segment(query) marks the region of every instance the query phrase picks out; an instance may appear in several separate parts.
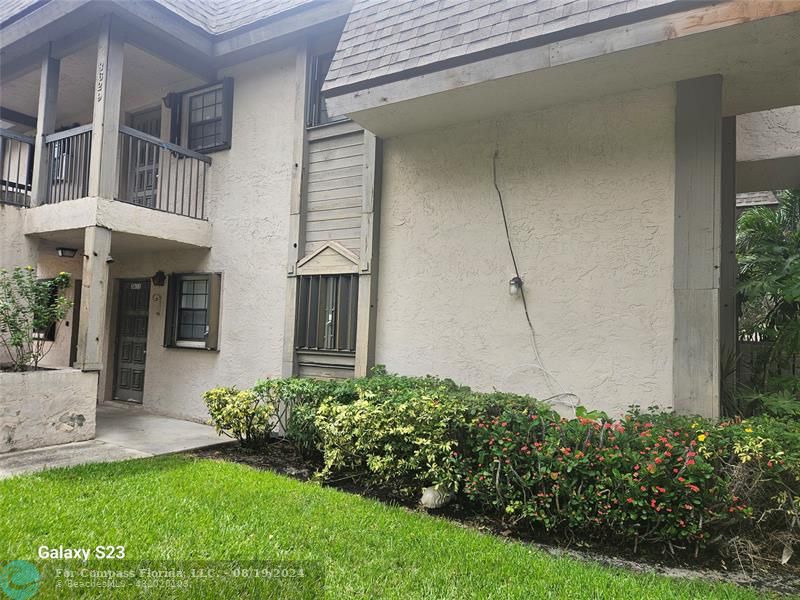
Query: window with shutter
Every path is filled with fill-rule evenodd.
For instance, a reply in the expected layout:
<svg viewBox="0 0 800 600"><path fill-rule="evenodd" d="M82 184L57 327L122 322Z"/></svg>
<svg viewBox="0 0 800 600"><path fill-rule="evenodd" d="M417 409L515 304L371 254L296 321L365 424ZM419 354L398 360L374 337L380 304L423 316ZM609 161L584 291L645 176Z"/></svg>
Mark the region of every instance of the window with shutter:
<svg viewBox="0 0 800 600"><path fill-rule="evenodd" d="M173 110L172 116L173 120L181 118L182 109L186 110L186 145L189 149L199 152L208 153L231 148L232 113L233 109L233 82L232 78L226 78L219 83L189 91L184 93L184 102L180 103L170 99ZM171 136L179 133L173 129Z"/></svg>
<svg viewBox="0 0 800 600"><path fill-rule="evenodd" d="M219 318L221 287L221 273L206 273L204 274L174 274L170 276L168 284L168 295L166 316L165 345L169 347L188 348L197 348L217 351L219 336Z"/></svg>

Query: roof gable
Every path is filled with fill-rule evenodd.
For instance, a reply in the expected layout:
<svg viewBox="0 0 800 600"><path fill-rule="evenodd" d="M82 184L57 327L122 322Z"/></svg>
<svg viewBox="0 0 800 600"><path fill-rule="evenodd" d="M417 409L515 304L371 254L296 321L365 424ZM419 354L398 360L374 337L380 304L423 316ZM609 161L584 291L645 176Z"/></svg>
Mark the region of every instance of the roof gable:
<svg viewBox="0 0 800 600"><path fill-rule="evenodd" d="M305 257L297 263L297 275L329 274L358 273L359 257L339 243L331 240L312 253Z"/></svg>

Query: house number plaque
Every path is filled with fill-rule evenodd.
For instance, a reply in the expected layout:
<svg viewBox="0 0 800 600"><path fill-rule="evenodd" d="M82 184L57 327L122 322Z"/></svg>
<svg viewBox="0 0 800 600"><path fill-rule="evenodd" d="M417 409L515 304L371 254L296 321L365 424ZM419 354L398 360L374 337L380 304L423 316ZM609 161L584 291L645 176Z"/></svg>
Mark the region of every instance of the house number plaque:
<svg viewBox="0 0 800 600"><path fill-rule="evenodd" d="M101 61L98 64L97 74L96 93L96 99L98 103L102 101L103 97L104 85L104 81L105 63Z"/></svg>

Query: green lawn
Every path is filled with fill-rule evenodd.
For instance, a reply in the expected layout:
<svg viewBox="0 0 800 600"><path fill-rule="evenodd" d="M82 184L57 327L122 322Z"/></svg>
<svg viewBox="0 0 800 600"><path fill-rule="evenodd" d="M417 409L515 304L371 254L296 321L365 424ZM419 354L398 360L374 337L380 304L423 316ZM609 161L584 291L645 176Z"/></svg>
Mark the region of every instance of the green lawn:
<svg viewBox="0 0 800 600"><path fill-rule="evenodd" d="M55 569L67 565L74 572L82 565L78 559L61 563L36 558L39 545L94 548L99 545L125 545L125 561L90 559L89 568L108 570L141 561L189 561L251 559L290 562L303 577L283 579L221 577L216 570L212 577L191 579L192 591L152 589L148 595L130 586L118 589L113 597L208 598L245 597L316 597L323 579L326 598L620 598L643 599L682 598L756 598L757 594L729 585L716 585L608 569L567 559L556 559L523 545L479 533L439 519L239 465L175 456L58 470L0 481L0 560L29 559L43 572L41 587L35 598L78 597L75 587L70 594L54 589L57 581L65 586L65 578L56 578ZM82 597L110 597L108 592L85 590Z"/></svg>

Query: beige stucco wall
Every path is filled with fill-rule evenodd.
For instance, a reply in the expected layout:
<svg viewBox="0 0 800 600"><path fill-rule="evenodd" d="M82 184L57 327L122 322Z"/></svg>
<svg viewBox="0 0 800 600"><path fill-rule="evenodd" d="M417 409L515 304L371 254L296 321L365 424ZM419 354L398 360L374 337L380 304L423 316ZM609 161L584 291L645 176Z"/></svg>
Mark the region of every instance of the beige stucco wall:
<svg viewBox="0 0 800 600"><path fill-rule="evenodd" d="M86 373L71 369L14 373L10 372L0 373L0 453L16 450L21 450L92 439L95 433L96 413L97 373Z"/></svg>
<svg viewBox="0 0 800 600"><path fill-rule="evenodd" d="M24 214L26 209L0 203L0 268L9 269L18 266L34 265L36 261L36 244L28 238L23 235Z"/></svg>
<svg viewBox="0 0 800 600"><path fill-rule="evenodd" d="M280 375L281 369L292 154L295 77L295 55L289 51L232 67L221 75L234 77L234 96L232 149L212 154L207 204L212 231L212 250L183 250L115 256L111 269L112 279L150 277L156 272L223 272L220 329L220 351L163 348L166 287L152 287L143 407L154 412L198 420L207 416L201 397L204 391L218 385L250 386L260 377ZM111 398L113 367L101 374L101 397ZM113 289L107 325L112 339L117 296ZM113 358L113 346L106 354Z"/></svg>
<svg viewBox="0 0 800 600"><path fill-rule="evenodd" d="M220 75L234 77L234 96L232 149L212 154L213 163L208 175L207 212L211 226L211 249L152 250L160 245L157 231L125 229L125 244L116 244L112 233L112 258L106 320L106 368L99 374L99 394L101 401L112 399L118 281L123 278L150 278L154 273L223 272L220 326L220 351L163 348L166 287L151 286L151 297L143 407L149 411L196 420L206 419L207 414L202 399L202 392L217 385L250 386L259 378L281 374L289 219L289 205L294 129L295 82L295 53L289 50L231 67ZM20 209L13 209L17 222L1 219L2 227L15 230L10 244L0 242L0 249L17 261L29 244L39 255L37 267L39 277L51 277L61 271L70 272L75 280L82 276L82 250L75 259L57 258L54 243L23 238ZM53 347L43 362L44 367L68 365L71 334L74 323L70 320L61 324ZM157 228L164 218L179 219L173 216L126 206L141 216L153 214L149 226ZM139 250L132 234L147 233L155 238L142 238ZM66 292L71 300L74 296L74 287ZM191 226L197 222L181 219Z"/></svg>
<svg viewBox="0 0 800 600"><path fill-rule="evenodd" d="M674 202L674 88L670 86L627 95L385 140L384 157L376 361L399 373L447 376L479 389L527 392L542 398L561 392L559 385L550 384L536 367L520 298L508 295L508 280L514 275L492 176L492 155L498 150L498 182L504 197L511 232L544 367L586 405L619 414L630 404L670 406L672 386L672 273Z"/></svg>

